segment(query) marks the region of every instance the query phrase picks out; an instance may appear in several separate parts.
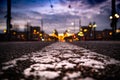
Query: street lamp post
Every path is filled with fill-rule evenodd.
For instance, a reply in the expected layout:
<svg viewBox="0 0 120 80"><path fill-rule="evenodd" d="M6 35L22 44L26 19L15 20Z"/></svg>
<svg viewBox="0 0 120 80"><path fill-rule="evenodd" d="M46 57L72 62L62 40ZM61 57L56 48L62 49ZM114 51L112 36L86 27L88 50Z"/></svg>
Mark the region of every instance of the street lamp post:
<svg viewBox="0 0 120 80"><path fill-rule="evenodd" d="M110 24L112 28L112 39L115 39L116 31L117 27L117 23L119 16L116 11L116 3L115 5L116 0L111 0L111 4L112 2L111 6L112 10L111 13L112 15L110 17L111 23Z"/></svg>
<svg viewBox="0 0 120 80"><path fill-rule="evenodd" d="M93 28L94 36L94 40L96 40L96 28L97 26L95 22L93 24Z"/></svg>
<svg viewBox="0 0 120 80"><path fill-rule="evenodd" d="M111 23L112 31L112 38L116 38L115 37L117 26L117 22L119 18L119 16L116 12L114 15L110 16Z"/></svg>
<svg viewBox="0 0 120 80"><path fill-rule="evenodd" d="M73 26L74 26L74 34L75 32L75 21L70 24Z"/></svg>
<svg viewBox="0 0 120 80"><path fill-rule="evenodd" d="M92 37L93 36L92 31L92 23L90 22L88 26L89 28L90 26L90 37Z"/></svg>
<svg viewBox="0 0 120 80"><path fill-rule="evenodd" d="M7 0L7 38L9 41L11 36L10 29L12 28L11 21L11 0Z"/></svg>
<svg viewBox="0 0 120 80"><path fill-rule="evenodd" d="M96 38L96 28L97 26L95 22L92 23L94 24L91 23L88 25L91 29L91 34L90 35L94 37L94 41Z"/></svg>

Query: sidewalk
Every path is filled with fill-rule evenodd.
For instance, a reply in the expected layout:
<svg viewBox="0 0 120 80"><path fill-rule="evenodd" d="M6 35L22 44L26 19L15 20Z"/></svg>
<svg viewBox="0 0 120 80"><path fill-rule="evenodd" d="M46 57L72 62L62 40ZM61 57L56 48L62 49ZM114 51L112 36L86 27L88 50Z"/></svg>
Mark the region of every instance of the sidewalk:
<svg viewBox="0 0 120 80"><path fill-rule="evenodd" d="M120 61L118 61L109 57L91 51L84 48L80 47L67 43L58 42L56 43L55 43L42 49L42 50L38 52L32 53L29 55L24 55L20 58L17 58L13 60L2 64L2 70L0 73L2 79L8 79L16 80L14 79L31 80L53 80L107 80L111 79L116 80L120 79Z"/></svg>

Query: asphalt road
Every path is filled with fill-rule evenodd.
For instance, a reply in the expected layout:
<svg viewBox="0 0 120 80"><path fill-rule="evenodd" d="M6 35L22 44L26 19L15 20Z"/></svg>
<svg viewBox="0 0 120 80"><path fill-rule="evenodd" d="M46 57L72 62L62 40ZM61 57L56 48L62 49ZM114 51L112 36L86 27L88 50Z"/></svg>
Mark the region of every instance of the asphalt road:
<svg viewBox="0 0 120 80"><path fill-rule="evenodd" d="M51 44L54 42L43 42L33 41L31 42L0 42L0 63L5 62L11 60L15 58L21 57L22 55L29 54L29 53L39 51L46 46Z"/></svg>
<svg viewBox="0 0 120 80"><path fill-rule="evenodd" d="M119 80L120 78L120 58L119 54L120 50L120 43L119 41L115 42L111 41L106 42L106 41L83 41L79 42L74 42L70 43L56 42L57 43L49 42L14 42L0 43L0 59L2 64L0 66L0 80L52 80L50 79L55 80Z"/></svg>
<svg viewBox="0 0 120 80"><path fill-rule="evenodd" d="M30 52L35 52L40 50L44 47L53 43L54 42L0 42L0 62L3 62L8 61L15 58L19 57L25 54L32 53ZM78 46L83 47L87 49L91 49L89 50L94 51L101 54L109 56L118 60L120 60L120 41L114 41L116 42L112 41L79 41L75 42L72 42L72 44L74 44Z"/></svg>
<svg viewBox="0 0 120 80"><path fill-rule="evenodd" d="M83 47L87 49L91 49L90 50L98 53L104 55L108 56L112 58L114 58L118 60L120 60L120 41L75 41L77 42L72 42L72 44L74 44L78 46Z"/></svg>

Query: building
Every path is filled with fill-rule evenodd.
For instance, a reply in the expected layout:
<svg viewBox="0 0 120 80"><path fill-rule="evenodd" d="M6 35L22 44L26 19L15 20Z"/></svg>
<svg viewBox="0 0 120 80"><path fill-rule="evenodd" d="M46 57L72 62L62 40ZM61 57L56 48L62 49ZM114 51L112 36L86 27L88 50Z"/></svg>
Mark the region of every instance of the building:
<svg viewBox="0 0 120 80"><path fill-rule="evenodd" d="M111 29L104 29L102 33L103 37L103 40L110 40L112 38L112 34L113 34Z"/></svg>
<svg viewBox="0 0 120 80"><path fill-rule="evenodd" d="M103 40L103 31L96 31L96 40Z"/></svg>

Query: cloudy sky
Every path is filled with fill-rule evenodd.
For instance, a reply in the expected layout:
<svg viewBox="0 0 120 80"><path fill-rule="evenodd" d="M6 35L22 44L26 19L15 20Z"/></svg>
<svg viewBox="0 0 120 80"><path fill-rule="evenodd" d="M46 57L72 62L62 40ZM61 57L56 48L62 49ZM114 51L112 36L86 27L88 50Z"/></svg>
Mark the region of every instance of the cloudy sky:
<svg viewBox="0 0 120 80"><path fill-rule="evenodd" d="M95 21L97 25L97 30L102 30L106 28L110 29L110 22L109 17L111 14L111 0L12 0L12 24L15 24L19 25L20 30L23 30L24 28L24 26L28 21L31 25L36 26L41 26L41 19L42 19L44 24L43 25L43 29L46 33L50 33L53 31L51 30L57 29L59 33L63 32L67 29L68 29L72 32L74 30L74 26L70 24L73 22L75 23L75 30L77 33L79 26L79 20L81 20L81 25L83 26L87 26L90 22L94 22ZM8 13L6 13L7 7L7 0L0 0L0 30L2 30L6 28L6 18L3 17ZM116 6L118 14L120 14L120 0L116 0ZM120 29L120 18L118 21L118 26ZM51 3L53 6L53 8L50 7ZM71 8L67 7L70 5L71 5Z"/></svg>

